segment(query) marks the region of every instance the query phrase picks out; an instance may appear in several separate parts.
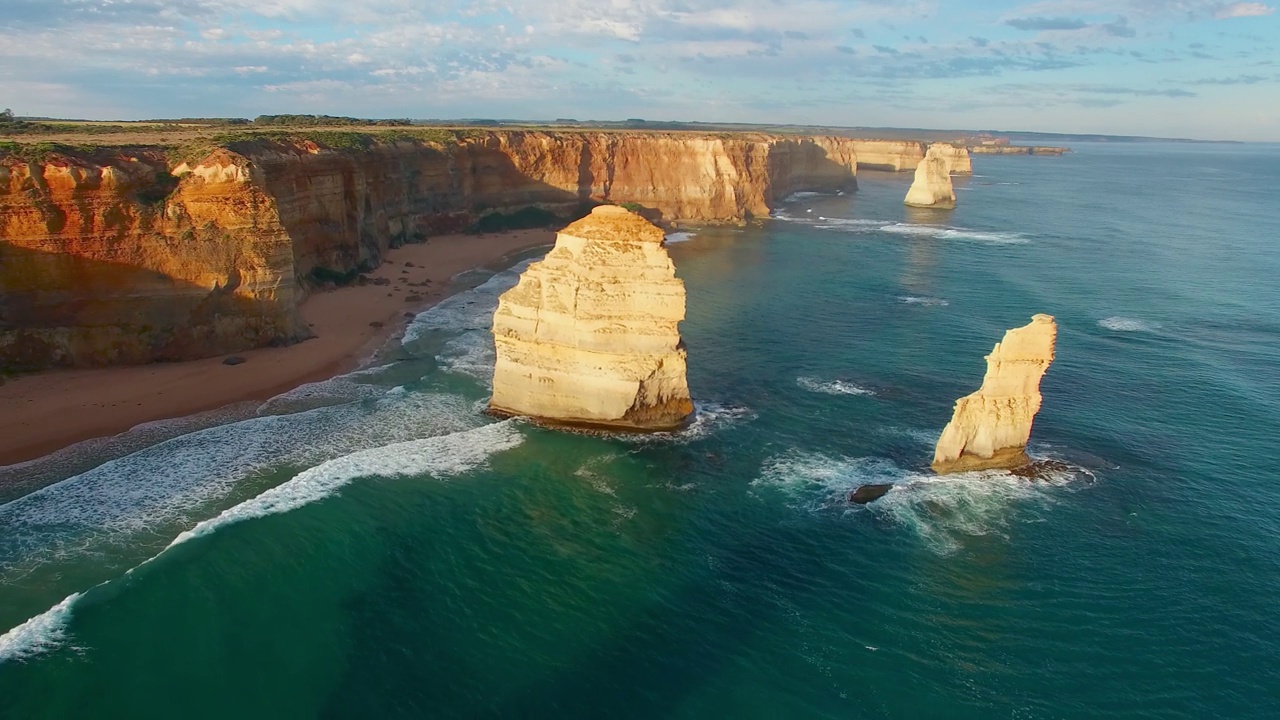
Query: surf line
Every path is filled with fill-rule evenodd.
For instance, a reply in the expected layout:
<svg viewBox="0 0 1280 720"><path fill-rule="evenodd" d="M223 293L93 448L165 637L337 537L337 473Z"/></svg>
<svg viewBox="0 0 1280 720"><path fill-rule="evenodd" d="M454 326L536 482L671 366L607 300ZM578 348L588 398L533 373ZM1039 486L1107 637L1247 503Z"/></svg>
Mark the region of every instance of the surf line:
<svg viewBox="0 0 1280 720"><path fill-rule="evenodd" d="M303 471L289 480L233 507L181 533L158 553L118 577L107 580L83 592L74 593L44 612L0 635L0 664L15 660L23 660L61 647L67 640L67 628L75 607L90 595L96 596L119 581L129 581L136 572L163 557L173 548L196 538L209 536L221 528L247 520L286 513L332 496L340 489L362 477L399 477L429 475L438 479L461 474L478 468L493 455L520 445L524 436L509 420L455 433L368 449L330 460Z"/></svg>

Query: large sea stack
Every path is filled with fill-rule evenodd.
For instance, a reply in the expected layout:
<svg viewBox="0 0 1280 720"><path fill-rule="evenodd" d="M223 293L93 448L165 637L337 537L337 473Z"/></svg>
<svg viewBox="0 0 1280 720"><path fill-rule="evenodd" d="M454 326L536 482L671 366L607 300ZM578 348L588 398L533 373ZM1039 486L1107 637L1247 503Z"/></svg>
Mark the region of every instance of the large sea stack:
<svg viewBox="0 0 1280 720"><path fill-rule="evenodd" d="M945 209L955 208L956 197L950 176L953 161L952 156L954 149L949 145L936 143L931 145L915 172L914 180L904 201L906 205L915 207Z"/></svg>
<svg viewBox="0 0 1280 720"><path fill-rule="evenodd" d="M939 474L985 469L1022 467L1030 462L1025 453L1034 418L1041 406L1040 381L1054 358L1057 327L1053 317L1038 313L1028 325L1010 330L986 358L988 366L981 389L957 401L953 417L938 441L932 466Z"/></svg>
<svg viewBox="0 0 1280 720"><path fill-rule="evenodd" d="M516 286L502 295L492 323L497 354L490 410L498 414L528 416L548 424L642 431L670 430L684 425L694 412L686 380L686 354L677 326L685 316L685 289L663 244L664 232L640 216L618 206L605 205L560 231L551 253L525 270Z"/></svg>

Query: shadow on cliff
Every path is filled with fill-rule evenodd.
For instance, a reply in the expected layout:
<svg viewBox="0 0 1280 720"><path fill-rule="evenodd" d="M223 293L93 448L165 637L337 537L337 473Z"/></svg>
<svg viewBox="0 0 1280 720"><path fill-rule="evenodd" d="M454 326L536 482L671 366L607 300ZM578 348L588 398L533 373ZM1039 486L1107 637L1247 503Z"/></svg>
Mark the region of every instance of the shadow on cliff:
<svg viewBox="0 0 1280 720"><path fill-rule="evenodd" d="M300 339L295 310L235 294L239 279L233 270L227 286L213 290L157 272L128 265L88 259L81 256L20 248L0 241L0 368L12 372L37 370L52 367L76 367L195 359Z"/></svg>
<svg viewBox="0 0 1280 720"><path fill-rule="evenodd" d="M332 152L313 153L288 142L255 140L230 144L228 148L250 159L262 172L267 193L278 200L279 219L292 244L295 275L304 283L314 276L340 275L380 265L389 249L408 244L428 242L434 236L467 232L476 233L546 227L558 228L587 214L599 202L592 202L589 181L569 191L529 177L501 149L476 142L443 148L425 143L399 143L356 150L328 147Z"/></svg>

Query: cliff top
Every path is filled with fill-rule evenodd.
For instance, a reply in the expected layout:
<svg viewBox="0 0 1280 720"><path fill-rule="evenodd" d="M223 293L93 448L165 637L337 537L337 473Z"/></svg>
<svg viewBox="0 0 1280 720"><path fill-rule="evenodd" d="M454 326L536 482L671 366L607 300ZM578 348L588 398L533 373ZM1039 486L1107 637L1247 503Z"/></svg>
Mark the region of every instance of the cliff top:
<svg viewBox="0 0 1280 720"><path fill-rule="evenodd" d="M563 229L562 234L593 241L610 242L649 242L660 243L664 241L665 235L661 229L638 215L622 207L614 205L603 205L593 209L589 215L576 221Z"/></svg>

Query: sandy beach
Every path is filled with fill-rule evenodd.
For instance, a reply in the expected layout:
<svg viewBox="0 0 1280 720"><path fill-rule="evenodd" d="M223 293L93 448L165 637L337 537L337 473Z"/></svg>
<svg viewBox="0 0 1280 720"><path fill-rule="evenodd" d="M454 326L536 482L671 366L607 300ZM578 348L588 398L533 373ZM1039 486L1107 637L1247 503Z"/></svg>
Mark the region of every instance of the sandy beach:
<svg viewBox="0 0 1280 720"><path fill-rule="evenodd" d="M419 312L460 289L449 282L457 273L498 263L518 251L554 244L555 233L548 230L525 230L481 235L455 235L432 238L430 243L391 250L385 263L367 276L388 279L391 285L359 285L314 293L299 309L317 337L289 347L261 349L234 353L246 362L232 366L224 364L227 355L187 362L82 370L60 370L15 378L0 386L0 466L31 460L81 441L120 433L142 423L184 416L243 401L264 400L305 383L320 380L358 367L406 325L405 312Z"/></svg>

